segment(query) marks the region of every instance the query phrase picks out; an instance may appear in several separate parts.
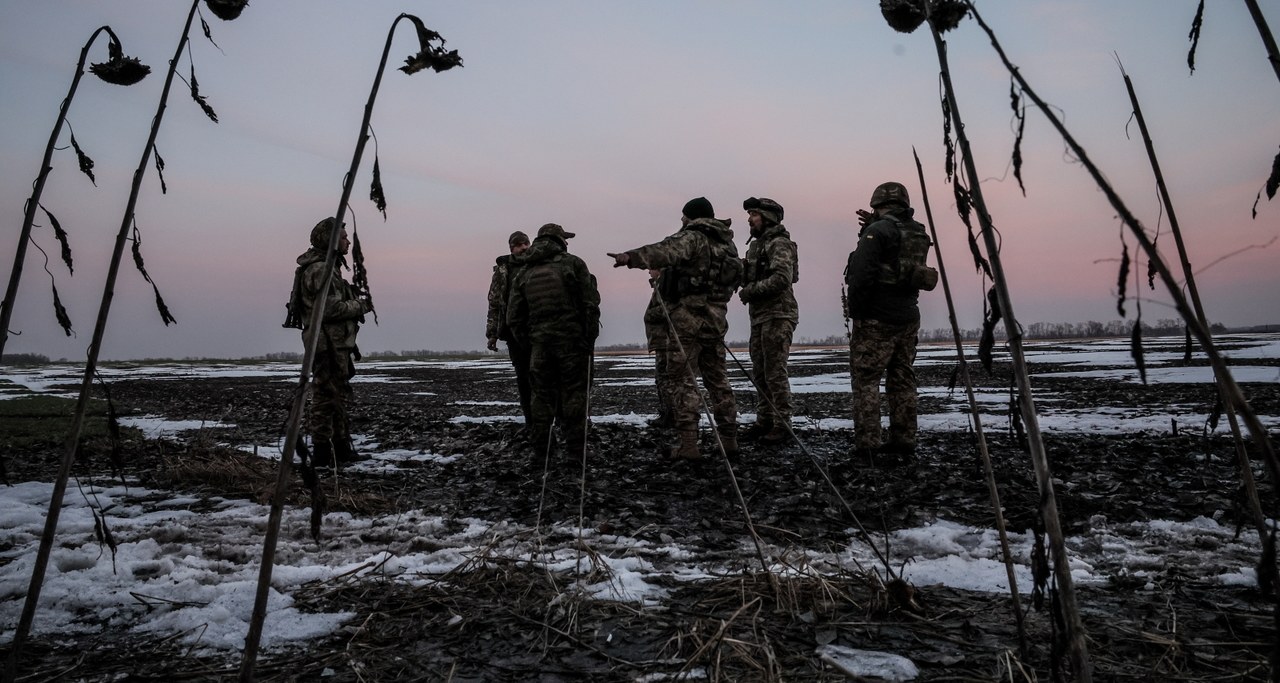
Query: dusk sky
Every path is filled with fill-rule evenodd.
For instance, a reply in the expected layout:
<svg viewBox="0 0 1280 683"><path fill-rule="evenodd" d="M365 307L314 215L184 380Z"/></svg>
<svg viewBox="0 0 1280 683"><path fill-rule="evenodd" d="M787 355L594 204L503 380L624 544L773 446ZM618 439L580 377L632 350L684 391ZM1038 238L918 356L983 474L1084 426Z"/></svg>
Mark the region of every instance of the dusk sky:
<svg viewBox="0 0 1280 683"><path fill-rule="evenodd" d="M221 122L211 123L176 80L157 142L168 193L150 168L136 210L146 265L178 323L163 325L152 292L125 253L100 358L248 357L302 349L298 331L281 328L294 269L312 225L335 212L387 31L400 12L414 13L463 55L464 68L409 76L394 69L418 49L410 23L399 24L377 102L352 204L380 320L360 332L364 351L482 349L490 271L510 232L556 221L579 235L568 244L598 276L603 303L601 344L641 342L648 287L643 271L615 269L606 254L657 241L676 230L682 204L705 195L733 226L745 253L747 196L769 196L782 204L800 256L798 341L842 333L840 288L845 260L856 241L856 215L879 182L906 183L924 221L912 148L918 149L962 327L980 326L984 283L974 268L945 176L938 59L927 29L901 35L886 25L874 0L586 2L253 0L237 21L222 22L201 6L221 52L194 27L178 73L195 77ZM1211 321L1233 326L1280 322L1280 200L1254 202L1280 145L1280 86L1244 2L1209 1L1193 74L1186 64L1196 0L983 0L976 5L1034 90L1051 104L1176 266L1177 258L1119 66L1135 83ZM0 272L7 282L27 197L81 48L94 30L106 23L154 73L126 89L86 75L72 104L41 202L69 233L76 271L69 276L43 212L32 235L46 252L77 336L65 337L55 318L41 252L29 249L5 351L85 359L116 234L189 4L176 0L0 0ZM1009 165L1014 139L1009 76L981 29L970 19L946 35L958 100L1002 248L1016 313L1022 324L1116 320L1116 280L1122 244L1136 245L1102 194L1039 111L1028 111L1023 153L1024 198ZM1139 293L1144 320L1176 318L1166 291L1143 285ZM924 329L948 327L942 287L921 297ZM386 222L367 198L376 150L388 205ZM96 163L97 187L79 172L69 143L70 132ZM730 340L749 337L745 305L731 303ZM91 49L90 62L107 60L105 36ZM1280 29L1275 3L1263 3L1273 32ZM1131 280L1127 316L1137 312Z"/></svg>

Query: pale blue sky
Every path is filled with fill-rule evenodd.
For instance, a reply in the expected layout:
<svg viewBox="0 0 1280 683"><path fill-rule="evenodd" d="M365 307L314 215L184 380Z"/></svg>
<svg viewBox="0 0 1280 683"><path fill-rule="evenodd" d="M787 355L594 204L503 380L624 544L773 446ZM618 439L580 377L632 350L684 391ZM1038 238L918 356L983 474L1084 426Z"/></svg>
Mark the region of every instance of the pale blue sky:
<svg viewBox="0 0 1280 683"><path fill-rule="evenodd" d="M919 195L911 147L919 149L963 326L980 324L982 281L975 275L944 177L937 58L927 33L898 34L884 24L875 2L439 2L255 0L234 23L206 15L221 53L194 28L191 49L201 90L222 120L210 123L177 81L158 140L169 194L148 174L137 212L147 265L179 324L164 328L147 285L125 256L101 357L240 357L301 348L296 332L280 328L295 259L316 219L334 212L386 33L400 11L415 13L460 51L466 67L441 74L387 71L373 116L390 218L384 223L367 198L374 146L367 150L352 200L381 320L360 335L365 350L482 349L486 290L492 264L510 231L557 221L579 234L569 245L598 275L605 305L601 343L640 342L647 289L642 273L612 269L606 253L658 240L676 229L679 209L687 199L705 194L746 239L743 198L766 195L783 203L801 258L799 337L823 337L843 330L838 294L845 259L855 240L854 215L880 181L899 179ZM1161 220L1155 188L1116 61L1119 56L1135 83L1196 265L1280 235L1280 203L1263 201L1256 221L1248 213L1280 143L1280 87L1243 2L1209 2L1194 75L1185 66L1194 0L1069 1L984 0L977 5L1034 88L1056 107L1135 213L1151 228ZM0 0L0 224L0 274L8 278L25 200L81 46L97 26L111 24L129 53L154 67L153 76L127 89L85 78L69 113L78 142L97 162L97 188L78 172L72 151L58 152L42 202L70 232L77 274L67 277L48 226L36 229L79 337L66 339L52 316L49 281L34 250L28 255L7 351L83 359L131 181L188 4L172 0ZM1013 142L1007 75L978 26L968 21L947 36L959 101L1003 246L1017 313L1022 322L1115 320L1115 283L1122 228L1104 199L1040 114L1029 112L1024 152L1025 199L1007 169ZM1232 326L1280 321L1280 245L1245 252L1202 273L1199 281L1209 317ZM1145 318L1175 318L1164 292L1143 290ZM948 325L940 289L923 300L925 328ZM417 49L408 24L401 24L391 51L392 68ZM745 309L734 303L730 338L748 337ZM106 59L105 40L92 51L91 62Z"/></svg>

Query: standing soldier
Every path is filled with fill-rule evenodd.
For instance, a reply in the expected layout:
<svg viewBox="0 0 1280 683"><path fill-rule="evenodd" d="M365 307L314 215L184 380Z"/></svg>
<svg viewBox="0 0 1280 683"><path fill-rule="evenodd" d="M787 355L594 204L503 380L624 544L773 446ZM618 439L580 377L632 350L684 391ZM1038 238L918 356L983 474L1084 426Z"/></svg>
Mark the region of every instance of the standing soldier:
<svg viewBox="0 0 1280 683"><path fill-rule="evenodd" d="M676 458L695 460L704 458L698 447L698 426L701 403L695 374L700 371L711 401L711 409L720 439L729 457L738 454L736 404L727 376L725 360L725 338L727 331L727 304L741 280L741 262L738 256L729 219L715 219L712 204L704 197L697 197L683 206L680 231L658 242L621 253L610 253L616 267L663 270L659 294L667 305L670 345L668 383L679 441L672 454Z"/></svg>
<svg viewBox="0 0 1280 683"><path fill-rule="evenodd" d="M744 265L744 281L739 297L748 307L751 325L749 349L758 396L756 423L749 434L765 444L778 444L788 439L792 409L787 362L798 317L798 305L792 288L799 276L797 248L783 224L784 208L773 199L752 197L744 201L743 208L748 211L750 237Z"/></svg>
<svg viewBox="0 0 1280 683"><path fill-rule="evenodd" d="M558 225L550 223L542 226L529 249L511 261L518 268L513 275L507 322L518 343L527 345L530 351L531 409L530 437L536 454L545 459L550 453L552 421L558 422L569 454L585 452L588 390L593 347L599 331L600 301L596 281L581 258L567 253L567 240L575 236Z"/></svg>
<svg viewBox="0 0 1280 683"><path fill-rule="evenodd" d="M532 423L530 410L529 349L515 340L507 324L507 309L511 291L512 257L523 253L531 246L527 233L516 231L509 236L509 254L497 257L492 276L488 294L488 307L486 331L487 349L496 352L499 339L505 342L514 371L520 404L526 427Z"/></svg>
<svg viewBox="0 0 1280 683"><path fill-rule="evenodd" d="M654 354L655 374L655 385L658 397L658 412L656 417L648 422L650 426L661 429L669 429L675 426L672 408L672 401L666 379L669 374L668 366L672 343L669 337L669 328L664 310L664 301L660 298L662 271L657 269L649 269L650 285L653 290L649 304L644 313L644 320L648 350Z"/></svg>
<svg viewBox="0 0 1280 683"><path fill-rule="evenodd" d="M913 368L920 324L918 300L919 290L932 290L937 281L937 271L925 264L931 242L923 226L914 220L906 187L899 183L889 182L877 186L871 198L872 215L859 211L868 221L861 231L855 251L850 254L845 275L848 292L848 315L852 323L850 360L855 430L854 455L864 457L877 453L911 459L916 451L917 421L916 375ZM882 447L878 383L883 375L889 412L889 437Z"/></svg>
<svg viewBox="0 0 1280 683"><path fill-rule="evenodd" d="M342 277L341 271L351 244L344 225L339 225L338 257L330 274L326 272L325 263L333 228L333 218L326 218L314 226L310 234L310 248L298 257L288 325L307 326L327 274L330 279L316 351L312 365L312 380L308 388L310 395L308 426L313 446L313 465L318 468L327 468L361 459L355 455L351 444L348 408L353 396L350 379L354 374L354 362L361 358L355 339L365 314L371 310L371 303ZM305 344L311 329L304 327L302 335Z"/></svg>

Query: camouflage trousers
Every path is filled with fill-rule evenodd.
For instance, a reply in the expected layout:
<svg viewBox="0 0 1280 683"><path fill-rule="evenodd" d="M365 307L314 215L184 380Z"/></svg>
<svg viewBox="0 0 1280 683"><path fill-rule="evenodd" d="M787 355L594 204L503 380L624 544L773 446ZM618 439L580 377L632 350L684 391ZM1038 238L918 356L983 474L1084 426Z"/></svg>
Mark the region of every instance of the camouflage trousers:
<svg viewBox="0 0 1280 683"><path fill-rule="evenodd" d="M723 339L693 336L685 337L681 336L677 345L673 339L672 347L668 349L665 378L661 383L668 388L677 429L696 429L702 412L702 402L695 375L700 375L709 396L711 410L716 426L723 433L736 429L737 419L736 402L728 379Z"/></svg>
<svg viewBox="0 0 1280 683"><path fill-rule="evenodd" d="M669 369L671 352L665 320L657 324L646 323L646 335L649 349L654 354L655 374L655 384L658 396L658 416L671 415L673 403L672 392L669 383L670 373Z"/></svg>
<svg viewBox="0 0 1280 683"><path fill-rule="evenodd" d="M354 396L349 380L354 374L354 368L349 351L343 350L322 349L317 352L312 365L312 377L308 389L310 399L307 426L314 443L329 440L350 442L350 430L348 413L349 405Z"/></svg>
<svg viewBox="0 0 1280 683"><path fill-rule="evenodd" d="M889 416L888 442L895 445L915 446L917 431L917 409L916 378L913 366L917 347L919 323L891 324L875 320L854 320L850 350L850 367L853 398L854 448L876 449L881 445L881 416L879 394L880 380L884 377Z"/></svg>
<svg viewBox="0 0 1280 683"><path fill-rule="evenodd" d="M531 343L529 370L531 390L531 411L530 438L535 447L544 448L549 444L552 422L557 422L570 450L580 450L585 443L591 351L582 340L568 339Z"/></svg>
<svg viewBox="0 0 1280 683"><path fill-rule="evenodd" d="M796 322L788 320L767 320L752 325L749 344L749 350L755 382L759 395L756 409L758 423L788 424L792 415L791 396L787 364Z"/></svg>
<svg viewBox="0 0 1280 683"><path fill-rule="evenodd" d="M508 352L513 367L521 410L526 426L532 423L531 406L530 363L530 349L528 345L510 339L507 343Z"/></svg>

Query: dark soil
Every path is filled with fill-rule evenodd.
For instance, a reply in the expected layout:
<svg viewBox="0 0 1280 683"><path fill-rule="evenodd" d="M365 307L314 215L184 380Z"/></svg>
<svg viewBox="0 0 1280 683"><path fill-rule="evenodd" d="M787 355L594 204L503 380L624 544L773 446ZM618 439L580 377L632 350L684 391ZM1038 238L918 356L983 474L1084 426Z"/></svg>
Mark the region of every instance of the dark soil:
<svg viewBox="0 0 1280 683"><path fill-rule="evenodd" d="M630 681L678 672L711 680L849 680L813 653L826 644L897 653L916 661L922 681L1073 680L1052 613L1056 593L1049 585L1041 602L1023 594L1027 640L1021 645L1009 597L940 587L886 587L868 572L814 579L765 574L758 563L706 582L674 584L663 610L586 600L564 592L565 576L501 562L454 576L447 591L382 580L308 586L294 596L304 607L358 612L349 629L301 650L263 652L256 669L260 680ZM540 498L542 471L530 463L510 422L452 424L457 415L511 414L512 406L456 405L460 401L515 400L510 378L492 368L463 369L424 365L376 370L397 383L359 383L352 428L386 448L468 454L452 462L404 469L398 477L346 474L347 485L368 498L329 505L365 513L415 509L446 516L512 520L524 524L565 522L659 543L675 538L710 555L735 551L749 534L738 489L761 540L778 546L826 550L844 547L859 524L873 535L942 518L985 529L995 525L973 433L923 431L915 463L860 462L850 458L848 430L798 429L803 444L772 448L748 445L733 466L737 489L720 457L695 465L662 458L663 434L654 429L609 423L593 426L584 485L566 456L553 461L546 498ZM1252 587L1226 586L1170 565L1151 590L1117 575L1108 586L1077 589L1096 681L1267 681L1277 638L1274 601ZM1230 436L1206 436L1188 420L1176 430L1116 435L1045 434L1063 527L1067 535L1084 532L1099 515L1112 522L1215 517L1223 524L1252 530ZM121 412L230 423L236 428L180 441L125 441L125 472L150 486L228 496L227 484L177 478L173 463L192 456L258 461L232 494L265 499L273 486L275 466L209 443L279 443L295 386L289 382L217 377L205 379L118 379L110 389ZM181 643L102 634L28 643L24 680L210 680L235 678L239 658L190 656ZM1211 386L1125 384L1084 379L1033 379L1037 391L1054 392L1053 407L1183 406L1209 413L1217 397ZM1009 528L1039 528L1037 480L1017 432L1008 421L984 427ZM604 385L591 397L594 415L653 412L653 389L611 383L644 375L601 358L595 366ZM50 448L6 455L9 480L52 479L58 453ZM848 419L848 393L797 394L797 415ZM1280 386L1254 384L1247 387L1259 414L1280 411ZM975 380L992 391L1008 391L1009 367L997 365L992 375L975 370ZM920 366L921 386L948 386L952 366ZM1256 461L1254 470L1268 515L1274 517L1275 485ZM106 471L106 443L89 443L81 468ZM739 410L754 413L754 394L739 391ZM792 376L839 370L799 365ZM304 506L309 498L299 484L290 500ZM937 399L924 397L920 413L938 410Z"/></svg>

